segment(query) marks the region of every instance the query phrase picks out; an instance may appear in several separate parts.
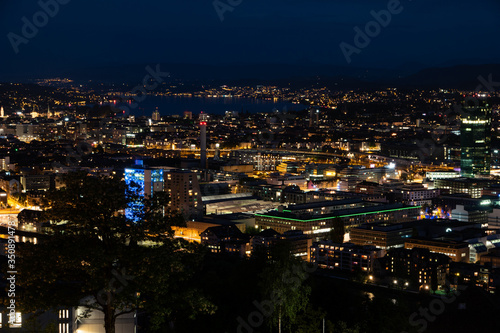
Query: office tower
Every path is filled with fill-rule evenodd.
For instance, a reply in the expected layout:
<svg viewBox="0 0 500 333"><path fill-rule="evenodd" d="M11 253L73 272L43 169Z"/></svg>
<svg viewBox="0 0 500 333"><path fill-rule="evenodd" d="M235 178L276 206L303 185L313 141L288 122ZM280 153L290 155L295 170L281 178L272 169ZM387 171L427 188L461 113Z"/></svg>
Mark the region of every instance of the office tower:
<svg viewBox="0 0 500 333"><path fill-rule="evenodd" d="M144 168L141 161L136 161L136 165L132 168L126 168L124 176L127 187L141 197L149 198L153 196L155 192L163 191L163 169L154 169ZM126 209L125 214L127 217L133 220L138 220L136 215L140 212L143 206L141 202L135 202L130 204L129 208Z"/></svg>
<svg viewBox="0 0 500 333"><path fill-rule="evenodd" d="M186 218L198 216L202 213L202 203L200 187L198 181L197 175L195 173L185 170L175 170L164 174L164 185L165 191L168 191L170 202L170 208L180 211Z"/></svg>
<svg viewBox="0 0 500 333"><path fill-rule="evenodd" d="M0 170L3 171L8 171L14 167L15 165L10 163L10 157L8 156L4 156L6 157L0 157Z"/></svg>
<svg viewBox="0 0 500 333"><path fill-rule="evenodd" d="M200 146L201 150L200 159L200 165L201 169L206 169L207 165L207 149L206 134L208 115L201 112L200 117Z"/></svg>
<svg viewBox="0 0 500 333"><path fill-rule="evenodd" d="M155 108L157 109L153 112L152 116L152 120L155 122L157 122L161 120L161 116L158 110L158 108Z"/></svg>
<svg viewBox="0 0 500 333"><path fill-rule="evenodd" d="M461 148L461 175L465 177L485 176L490 174L491 152L490 153L491 133L491 121L492 109L486 100L482 96L468 101L462 109L460 134Z"/></svg>
<svg viewBox="0 0 500 333"><path fill-rule="evenodd" d="M132 186L133 182L138 188L138 193L142 196L148 197L152 197L155 192L159 191L163 191L163 169L152 169L137 167L125 169L125 181L128 186Z"/></svg>
<svg viewBox="0 0 500 333"><path fill-rule="evenodd" d="M309 126L310 128L314 128L318 126L319 124L320 109L311 108L309 111Z"/></svg>
<svg viewBox="0 0 500 333"><path fill-rule="evenodd" d="M216 148L215 150L214 159L215 161L219 161L220 159L220 144L218 143L216 143L215 148Z"/></svg>

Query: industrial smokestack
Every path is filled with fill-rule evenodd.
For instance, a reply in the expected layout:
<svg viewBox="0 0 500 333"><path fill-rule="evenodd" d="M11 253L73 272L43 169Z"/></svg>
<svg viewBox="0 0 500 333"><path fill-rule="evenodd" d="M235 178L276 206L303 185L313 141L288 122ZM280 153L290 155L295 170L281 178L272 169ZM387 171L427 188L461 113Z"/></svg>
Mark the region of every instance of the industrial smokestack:
<svg viewBox="0 0 500 333"><path fill-rule="evenodd" d="M208 116L207 114L200 113L200 145L201 149L200 162L200 166L203 170L207 168L207 160L206 131Z"/></svg>

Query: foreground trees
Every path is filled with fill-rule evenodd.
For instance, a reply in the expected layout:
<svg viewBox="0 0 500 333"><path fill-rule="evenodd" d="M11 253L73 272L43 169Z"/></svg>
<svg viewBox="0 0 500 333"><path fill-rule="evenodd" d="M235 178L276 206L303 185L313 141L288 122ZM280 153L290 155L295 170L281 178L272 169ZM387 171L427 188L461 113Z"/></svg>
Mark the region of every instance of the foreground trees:
<svg viewBox="0 0 500 333"><path fill-rule="evenodd" d="M298 314L305 310L309 301L310 287L304 283L310 273L314 271L316 267L308 264L291 255L291 249L289 243L278 243L270 249L265 266L260 276L261 291L264 298L269 305L269 318L268 323L270 327L277 327L279 333L283 330L289 331L296 320Z"/></svg>
<svg viewBox="0 0 500 333"><path fill-rule="evenodd" d="M107 333L114 333L116 317L142 309L146 311L152 330L174 322L179 311L195 315L199 313L213 313L214 306L190 286L189 280L201 260L198 247L173 237L173 226L182 226L184 222L181 216L165 207L168 199L163 193L159 193L149 200L139 197L138 192L128 189L122 181L116 179L91 177L75 173L65 178L66 187L52 192L47 197L44 216L51 223L47 231L49 235L45 237L36 245L28 243L20 246L18 256L18 277L22 295L21 299L23 311L34 311L83 306L89 311L102 311L104 315L104 326ZM127 218L124 213L133 204L134 208L133 218Z"/></svg>

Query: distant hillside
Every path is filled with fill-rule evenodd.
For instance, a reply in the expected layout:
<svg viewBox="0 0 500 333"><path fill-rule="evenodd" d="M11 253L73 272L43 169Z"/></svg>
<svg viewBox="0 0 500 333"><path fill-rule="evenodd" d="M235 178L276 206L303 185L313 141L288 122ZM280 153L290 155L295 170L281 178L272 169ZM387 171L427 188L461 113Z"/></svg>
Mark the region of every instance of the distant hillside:
<svg viewBox="0 0 500 333"><path fill-rule="evenodd" d="M420 69L422 64L411 63L394 69L363 68L315 64L245 64L213 65L163 63L159 65L160 71L170 73L170 82L185 82L201 84L207 83L214 84L236 84L240 85L275 84L280 86L299 87L312 87L317 86L340 90L351 89L372 89L389 87L412 88L452 88L474 90L480 83L477 77L481 75L486 79L490 73L494 81L500 81L500 64L476 65L458 65L450 67L440 67ZM119 66L106 66L64 71L59 73L54 73L51 77L67 77L79 82L97 82L117 84L125 83L130 84L139 84L147 73L146 66L156 67L155 63Z"/></svg>
<svg viewBox="0 0 500 333"><path fill-rule="evenodd" d="M474 90L480 83L478 79L479 76L483 76L487 81L489 75L492 74L492 81L496 82L500 82L500 64L491 64L487 65L462 65L444 68L430 68L419 71L419 72L400 79L389 81L398 86L403 87L426 88L450 88ZM496 87L496 89L500 89L500 87Z"/></svg>
<svg viewBox="0 0 500 333"><path fill-rule="evenodd" d="M241 64L219 65L182 64L166 63L160 63L161 71L169 72L176 79L201 81L224 80L232 81L237 80L278 80L296 78L300 79L318 76L325 77L348 77L356 79L371 81L396 77L401 70L392 70L348 67L312 64L308 65L276 64ZM81 70L68 71L60 75L86 81L93 80L107 82L122 82L139 81L147 73L145 69L147 64L110 67L88 68ZM155 69L157 64L148 64Z"/></svg>

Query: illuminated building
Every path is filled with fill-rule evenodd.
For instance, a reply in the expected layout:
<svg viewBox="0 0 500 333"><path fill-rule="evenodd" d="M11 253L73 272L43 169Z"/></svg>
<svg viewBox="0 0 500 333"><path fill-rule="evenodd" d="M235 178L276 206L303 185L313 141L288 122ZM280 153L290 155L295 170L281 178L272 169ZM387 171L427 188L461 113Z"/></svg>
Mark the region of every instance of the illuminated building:
<svg viewBox="0 0 500 333"><path fill-rule="evenodd" d="M356 193L371 194L382 194L382 186L378 185L380 184L375 182L362 181L361 183L356 184L355 191Z"/></svg>
<svg viewBox="0 0 500 333"><path fill-rule="evenodd" d="M359 245L372 245L382 249L387 249L403 247L406 239L412 236L413 228L405 226L405 223L392 224L384 223L375 223L371 224L364 224L358 227L351 228L350 233L350 242Z"/></svg>
<svg viewBox="0 0 500 333"><path fill-rule="evenodd" d="M240 193L238 194L231 194L211 195L203 196L202 198L205 215L209 215L213 214L218 215L240 213L252 214L256 212L268 211L276 208L280 203L275 202L259 200L250 194L248 193Z"/></svg>
<svg viewBox="0 0 500 333"><path fill-rule="evenodd" d="M295 174L299 173L304 170L303 165L302 167L301 163L287 161L289 162L284 162L280 164L276 167L276 171L277 171L283 174L291 173Z"/></svg>
<svg viewBox="0 0 500 333"><path fill-rule="evenodd" d="M182 170L174 170L164 174L164 189L169 193L170 203L169 205L172 209L180 211L186 218L198 216L202 213L203 209L200 187L198 181L197 174L193 172Z"/></svg>
<svg viewBox="0 0 500 333"><path fill-rule="evenodd" d="M28 124L16 124L16 128L15 133L19 140L24 141L30 141L38 138L38 135L36 134L38 127L38 125Z"/></svg>
<svg viewBox="0 0 500 333"><path fill-rule="evenodd" d="M337 189L338 191L347 192L355 192L357 185L362 182L362 180L355 176L349 176L345 177L342 177L339 181L337 185Z"/></svg>
<svg viewBox="0 0 500 333"><path fill-rule="evenodd" d="M375 259L381 257L385 251L377 249L373 246L361 246L350 243L345 243L341 244L328 241L314 242L310 249L310 261L317 264L321 268L349 271L351 272L359 270L366 272L371 272L373 269Z"/></svg>
<svg viewBox="0 0 500 333"><path fill-rule="evenodd" d="M319 124L320 115L320 111L319 109L311 108L309 111L309 126L310 128L314 128L318 126Z"/></svg>
<svg viewBox="0 0 500 333"><path fill-rule="evenodd" d="M136 167L138 168L127 168L124 173L126 186L140 197L147 198L152 197L155 192L159 191L163 191L163 169L149 169ZM137 221L138 217L136 215L141 211L143 204L139 202L130 203L129 209L128 207L125 212L126 217Z"/></svg>
<svg viewBox="0 0 500 333"><path fill-rule="evenodd" d="M441 179L456 178L460 177L460 176L459 172L453 171L429 171L427 172L426 173L426 178L427 178L432 181L433 181L436 179Z"/></svg>
<svg viewBox="0 0 500 333"><path fill-rule="evenodd" d="M267 182L269 185L288 186L296 186L303 190L308 188L308 181L302 176L285 175L283 176L275 177L271 177L267 178Z"/></svg>
<svg viewBox="0 0 500 333"><path fill-rule="evenodd" d="M200 234L201 240L201 244L205 245L213 253L227 253L239 255L240 257L244 257L250 248L249 240L249 236L241 232L241 231L236 225L225 225L221 226L217 226L208 228Z"/></svg>
<svg viewBox="0 0 500 333"><path fill-rule="evenodd" d="M139 189L139 193L143 196L152 197L153 193L159 191L163 191L163 169L143 169L129 168L125 170L125 181L128 186L131 186L133 182Z"/></svg>
<svg viewBox="0 0 500 333"><path fill-rule="evenodd" d="M444 160L451 161L460 161L461 149L459 145L455 146L447 145L448 144L443 144L443 149L444 157L443 155Z"/></svg>
<svg viewBox="0 0 500 333"><path fill-rule="evenodd" d="M376 142L366 142L366 141L361 143L360 152L368 152L381 151L381 144Z"/></svg>
<svg viewBox="0 0 500 333"><path fill-rule="evenodd" d="M455 241L433 240L416 238L412 238L405 241L405 249L422 248L427 249L431 252L444 254L451 258L455 262L469 262L469 247L468 243Z"/></svg>
<svg viewBox="0 0 500 333"><path fill-rule="evenodd" d="M289 205L287 210L281 208L277 211L272 211L268 213L255 215L255 223L262 229L266 229L271 228L281 233L290 230L302 230L304 234L312 236L315 240L319 240L329 236L332 229L340 222L344 229L344 233L349 233L351 228L365 223L382 222L403 222L416 220L421 208L420 206L413 206L409 207L401 204L390 204L390 205L367 203L363 206L354 208L332 209L336 207L330 207L331 213L313 213L315 210L326 211L326 206L334 204L334 201L323 202L319 202L301 205ZM296 210L297 206L303 211ZM307 210L308 206L312 210Z"/></svg>
<svg viewBox="0 0 500 333"><path fill-rule="evenodd" d="M500 267L500 251L497 249L492 249L489 253L481 256L479 260L480 264L483 265L491 265L492 268L496 268Z"/></svg>
<svg viewBox="0 0 500 333"><path fill-rule="evenodd" d="M235 158L238 164L249 164L253 165L255 171L275 171L277 166L283 162L285 153L265 151L247 150L237 150L231 152L231 157Z"/></svg>
<svg viewBox="0 0 500 333"><path fill-rule="evenodd" d="M14 168L15 166L15 165L10 163L10 158L9 156L5 156L5 157L0 158L0 170L3 171L8 171Z"/></svg>
<svg viewBox="0 0 500 333"><path fill-rule="evenodd" d="M491 213L488 216L488 229L491 230L500 230L500 208L493 208Z"/></svg>
<svg viewBox="0 0 500 333"><path fill-rule="evenodd" d="M391 249L384 258L385 266L385 270L381 273L387 274L392 276L409 280L412 287L418 286L428 291L433 283L436 286L444 285L446 280L446 276L449 272L451 259L446 255L438 253L434 253L428 249L416 247L412 249L405 249L401 248L395 249Z"/></svg>
<svg viewBox="0 0 500 333"><path fill-rule="evenodd" d="M338 172L337 176L344 178L354 177L354 179L358 179L358 182L364 181L379 182L384 178L397 178L397 173L395 170L395 166L393 163L389 165L391 166L380 168L367 168L360 166L349 166L345 168Z"/></svg>
<svg viewBox="0 0 500 333"><path fill-rule="evenodd" d="M487 179L474 179L461 177L459 178L436 179L434 183L434 187L442 190L446 190L449 194L456 194L460 193L467 194L472 198L478 198L482 196L482 192L484 188L489 187L493 182Z"/></svg>
<svg viewBox="0 0 500 333"><path fill-rule="evenodd" d="M157 122L161 120L161 116L158 110L158 108L155 108L157 109L153 112L152 117L152 121Z"/></svg>
<svg viewBox="0 0 500 333"><path fill-rule="evenodd" d="M281 235L272 229L265 229L258 234L251 237L250 242L251 251L252 253L258 249L266 248L268 249L279 243L286 243L292 255L305 261L309 261L310 249L312 245L312 239L304 234L302 231L288 231Z"/></svg>
<svg viewBox="0 0 500 333"><path fill-rule="evenodd" d="M208 115L204 113L200 114L200 146L201 150L200 159L200 166L202 169L206 169L207 165L207 148L206 135L207 125Z"/></svg>
<svg viewBox="0 0 500 333"><path fill-rule="evenodd" d="M0 189L0 205L3 206L7 206L8 202L7 198L8 196L7 192L2 189Z"/></svg>
<svg viewBox="0 0 500 333"><path fill-rule="evenodd" d="M466 222L479 224L484 226L488 226L488 218L489 214L493 212L493 209L488 205L476 205L472 206L456 205L456 208L451 211L452 218L462 222Z"/></svg>
<svg viewBox="0 0 500 333"><path fill-rule="evenodd" d="M438 197L440 193L440 189L435 189L431 190L426 188L421 184L415 183L417 184L407 184L400 188L401 192L400 195L396 192L397 197L401 199L403 203L410 205L431 205L432 199Z"/></svg>
<svg viewBox="0 0 500 333"><path fill-rule="evenodd" d="M24 175L20 177L20 181L22 188L22 193L33 191L47 191L55 187L54 180L54 176L48 175Z"/></svg>
<svg viewBox="0 0 500 333"><path fill-rule="evenodd" d="M460 138L461 146L461 175L467 177L474 177L478 175L490 175L491 154L490 150L491 136L491 119L492 109L484 100L474 99L474 105L466 105L463 109L464 114L461 118ZM471 102L467 104L473 104Z"/></svg>
<svg viewBox="0 0 500 333"><path fill-rule="evenodd" d="M337 173L335 166L334 166L330 164L309 164L305 166L305 172L310 176L308 177L312 180L332 179L336 177L336 173Z"/></svg>

